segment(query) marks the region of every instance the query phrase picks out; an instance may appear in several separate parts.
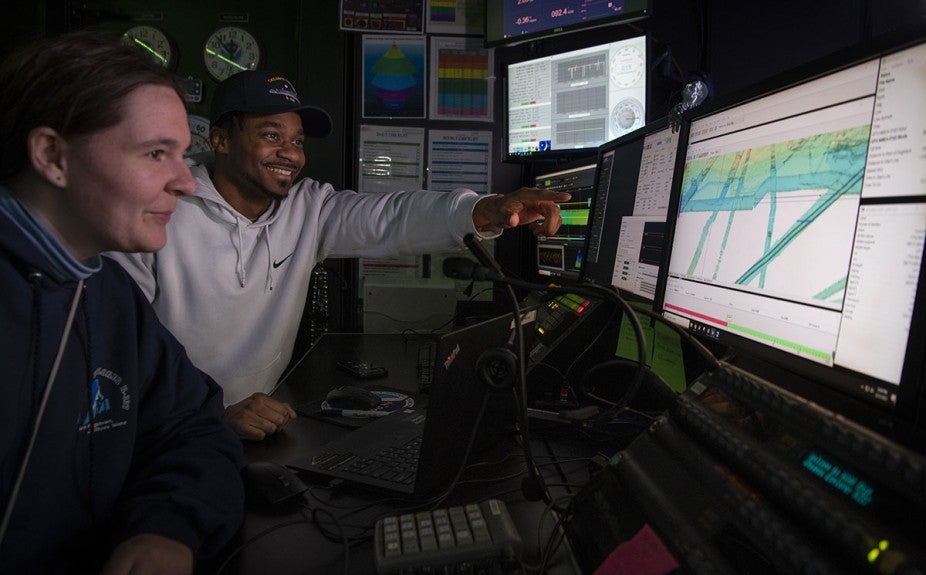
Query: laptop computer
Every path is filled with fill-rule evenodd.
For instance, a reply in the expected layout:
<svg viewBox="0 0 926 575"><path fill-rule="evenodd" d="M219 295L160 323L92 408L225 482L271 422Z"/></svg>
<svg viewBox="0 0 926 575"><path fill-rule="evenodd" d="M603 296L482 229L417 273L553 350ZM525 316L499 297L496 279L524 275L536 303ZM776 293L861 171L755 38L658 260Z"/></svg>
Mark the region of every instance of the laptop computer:
<svg viewBox="0 0 926 575"><path fill-rule="evenodd" d="M480 375L488 358L494 358L500 349L513 349L516 329L511 314L507 314L445 334L439 338L432 373L432 380L426 408L414 406L374 420L323 446L315 452L302 455L286 463L292 468L408 496L427 497L437 494L448 487L463 464L470 438L478 445L502 432L499 426L509 427L515 420L517 407L512 386L488 386ZM522 324L526 326L536 319L535 309L522 310ZM495 379L505 379L497 362L493 362ZM511 374L512 385L517 382L516 371Z"/></svg>

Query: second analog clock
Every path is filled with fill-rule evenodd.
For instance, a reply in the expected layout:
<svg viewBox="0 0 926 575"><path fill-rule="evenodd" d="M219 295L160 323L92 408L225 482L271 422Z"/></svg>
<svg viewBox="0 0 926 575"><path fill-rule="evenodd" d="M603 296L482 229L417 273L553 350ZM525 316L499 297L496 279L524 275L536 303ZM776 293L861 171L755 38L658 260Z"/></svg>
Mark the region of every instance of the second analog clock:
<svg viewBox="0 0 926 575"><path fill-rule="evenodd" d="M240 71L256 69L260 62L261 54L259 44L253 35L243 28L235 26L228 26L217 29L209 36L204 47L203 56L205 65L208 72L215 80L220 81Z"/></svg>

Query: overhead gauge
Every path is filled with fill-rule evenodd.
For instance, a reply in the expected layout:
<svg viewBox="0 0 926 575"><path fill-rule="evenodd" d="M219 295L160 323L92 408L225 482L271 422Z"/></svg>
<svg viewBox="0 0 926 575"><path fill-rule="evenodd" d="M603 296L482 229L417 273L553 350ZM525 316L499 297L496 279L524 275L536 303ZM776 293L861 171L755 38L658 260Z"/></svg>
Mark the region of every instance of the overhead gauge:
<svg viewBox="0 0 926 575"><path fill-rule="evenodd" d="M644 111L644 106L637 98L628 97L619 101L612 109L610 115L610 140L632 131L643 126L645 122Z"/></svg>
<svg viewBox="0 0 926 575"><path fill-rule="evenodd" d="M186 154L188 156L199 153L212 150L209 140L209 135L210 123L207 118L192 114L188 116L188 122L191 134L191 142L190 147Z"/></svg>

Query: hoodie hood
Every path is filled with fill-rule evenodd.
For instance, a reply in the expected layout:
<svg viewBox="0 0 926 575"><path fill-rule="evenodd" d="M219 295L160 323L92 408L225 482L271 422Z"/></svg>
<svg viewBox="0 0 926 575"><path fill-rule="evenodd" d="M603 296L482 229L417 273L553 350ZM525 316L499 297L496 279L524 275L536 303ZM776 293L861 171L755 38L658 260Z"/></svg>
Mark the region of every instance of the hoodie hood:
<svg viewBox="0 0 926 575"><path fill-rule="evenodd" d="M3 235L0 239L0 246L26 263L33 271L41 270L59 282L73 280L86 279L101 268L102 263L99 254L83 262L74 258L66 249L55 235L47 228L20 202L11 195L8 189L0 185L0 216L10 221L3 225L18 228L22 235Z"/></svg>
<svg viewBox="0 0 926 575"><path fill-rule="evenodd" d="M237 254L236 273L240 287L245 287L248 280L244 263L248 255L244 252L251 246L255 249L260 249L256 244L263 244L263 249L266 255L266 267L265 290L272 291L274 282L273 273L273 258L274 250L270 235L270 225L278 218L287 199L278 200L272 208L253 221L242 215L229 204L216 188L210 177L207 163L211 154L201 154L192 159L200 163L193 163L190 168L196 182L196 189L192 197L180 199L183 201L195 201L200 203L213 219L223 223L228 227L230 234L229 238ZM248 242L251 238L255 242Z"/></svg>

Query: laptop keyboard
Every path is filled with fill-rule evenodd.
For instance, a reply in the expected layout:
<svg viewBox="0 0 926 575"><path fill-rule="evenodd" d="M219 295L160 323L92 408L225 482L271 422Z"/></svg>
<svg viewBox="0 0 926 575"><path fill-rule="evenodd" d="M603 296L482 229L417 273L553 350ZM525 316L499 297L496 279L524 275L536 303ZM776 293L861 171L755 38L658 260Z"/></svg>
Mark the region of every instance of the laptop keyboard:
<svg viewBox="0 0 926 575"><path fill-rule="evenodd" d="M420 454L421 440L420 435L400 446L388 446L371 456L362 457L352 452L326 452L315 458L314 463L319 469L327 471L337 470L342 473L375 478L380 480L399 484L410 485L414 483Z"/></svg>

